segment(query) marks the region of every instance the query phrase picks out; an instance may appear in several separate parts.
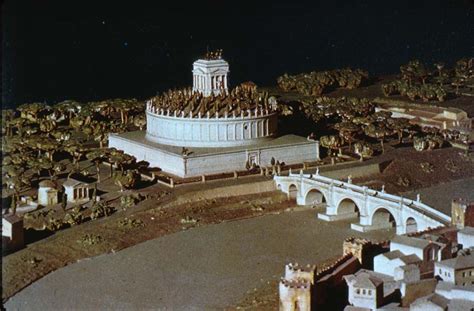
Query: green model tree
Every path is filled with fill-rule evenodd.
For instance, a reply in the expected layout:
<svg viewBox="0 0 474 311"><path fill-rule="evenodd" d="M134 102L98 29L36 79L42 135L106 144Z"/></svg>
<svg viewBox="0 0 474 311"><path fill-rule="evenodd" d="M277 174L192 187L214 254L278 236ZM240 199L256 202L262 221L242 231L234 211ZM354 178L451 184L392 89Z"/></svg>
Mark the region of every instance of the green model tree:
<svg viewBox="0 0 474 311"><path fill-rule="evenodd" d="M86 154L86 158L95 164L97 177L97 181L99 182L101 181L100 176L100 164L106 159L106 155L104 151L105 150L98 149L96 149Z"/></svg>
<svg viewBox="0 0 474 311"><path fill-rule="evenodd" d="M386 137L392 135L393 131L384 125L379 123L372 123L364 128L364 133L368 136L376 139L380 141L381 149L383 154L385 150L384 147L384 141Z"/></svg>
<svg viewBox="0 0 474 311"><path fill-rule="evenodd" d="M358 125L348 121L344 121L334 125L334 128L339 131L339 135L343 140L348 142L349 144L349 150L353 149L352 148L352 142L354 141L355 137L361 130L361 129Z"/></svg>

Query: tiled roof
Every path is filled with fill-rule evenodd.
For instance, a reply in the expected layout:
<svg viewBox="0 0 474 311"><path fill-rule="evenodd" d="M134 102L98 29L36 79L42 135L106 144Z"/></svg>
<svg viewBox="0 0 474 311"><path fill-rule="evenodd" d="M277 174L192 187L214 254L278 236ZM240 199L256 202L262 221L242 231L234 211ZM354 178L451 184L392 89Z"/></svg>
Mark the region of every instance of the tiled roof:
<svg viewBox="0 0 474 311"><path fill-rule="evenodd" d="M455 258L440 261L437 265L445 266L446 267L453 268L456 270L460 269L473 268L474 266L474 254L468 254L470 255L459 256Z"/></svg>

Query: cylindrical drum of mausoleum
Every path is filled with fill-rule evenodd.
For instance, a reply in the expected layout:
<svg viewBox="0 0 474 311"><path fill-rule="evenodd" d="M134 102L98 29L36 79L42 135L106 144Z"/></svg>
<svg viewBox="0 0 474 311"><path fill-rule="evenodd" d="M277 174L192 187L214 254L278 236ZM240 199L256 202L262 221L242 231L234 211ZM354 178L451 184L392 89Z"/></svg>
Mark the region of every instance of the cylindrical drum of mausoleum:
<svg viewBox="0 0 474 311"><path fill-rule="evenodd" d="M146 138L151 141L162 144L168 145L188 147L228 147L257 144L275 136L277 132L277 112L262 109L258 109L243 111L239 115L231 114L226 114L217 116L201 115L186 115L182 112L173 113L159 109L147 109L147 131Z"/></svg>

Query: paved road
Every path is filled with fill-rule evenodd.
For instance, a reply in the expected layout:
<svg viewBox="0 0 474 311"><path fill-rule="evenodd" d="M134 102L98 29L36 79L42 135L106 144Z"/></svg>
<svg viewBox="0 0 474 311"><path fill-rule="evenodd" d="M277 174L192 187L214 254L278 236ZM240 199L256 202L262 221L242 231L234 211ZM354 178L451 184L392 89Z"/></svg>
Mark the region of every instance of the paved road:
<svg viewBox="0 0 474 311"><path fill-rule="evenodd" d="M7 310L121 310L154 309L163 308L176 310L203 309L221 309L239 301L246 292L262 284L261 279L279 278L283 271L284 263L288 261L297 261L302 264L313 263L342 253L342 241L345 237L356 234L345 224L329 224L316 219L314 210L300 211L267 216L198 228L166 236L137 245L116 253L82 261L54 272L34 283L10 299L6 304Z"/></svg>

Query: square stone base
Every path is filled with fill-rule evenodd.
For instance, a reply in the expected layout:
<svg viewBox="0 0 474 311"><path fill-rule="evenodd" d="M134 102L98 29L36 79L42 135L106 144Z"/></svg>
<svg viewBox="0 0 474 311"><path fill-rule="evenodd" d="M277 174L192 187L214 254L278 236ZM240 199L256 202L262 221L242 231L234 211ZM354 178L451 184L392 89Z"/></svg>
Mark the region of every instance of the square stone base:
<svg viewBox="0 0 474 311"><path fill-rule="evenodd" d="M318 219L324 220L327 221L334 221L343 220L354 219L358 218L358 214L356 213L348 213L333 215L331 215L323 213L318 213Z"/></svg>
<svg viewBox="0 0 474 311"><path fill-rule="evenodd" d="M391 229L393 225L389 224L385 224L371 225L364 225L357 223L352 223L351 225L351 229L356 231L363 232L367 232L377 230L387 229Z"/></svg>
<svg viewBox="0 0 474 311"><path fill-rule="evenodd" d="M317 141L310 141L303 137L292 135L283 136L255 145L221 148L203 148L189 147L187 155L183 155L181 147L160 144L147 140L145 130L109 135L109 147L113 147L136 157L138 161L148 161L151 167L159 167L164 171L180 177L189 177L245 170L247 161L253 162L262 167L271 166L271 159L289 164L294 164L319 160L319 145Z"/></svg>

